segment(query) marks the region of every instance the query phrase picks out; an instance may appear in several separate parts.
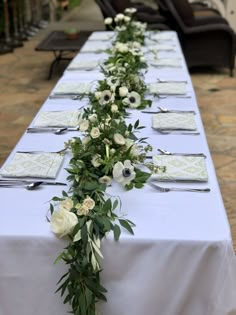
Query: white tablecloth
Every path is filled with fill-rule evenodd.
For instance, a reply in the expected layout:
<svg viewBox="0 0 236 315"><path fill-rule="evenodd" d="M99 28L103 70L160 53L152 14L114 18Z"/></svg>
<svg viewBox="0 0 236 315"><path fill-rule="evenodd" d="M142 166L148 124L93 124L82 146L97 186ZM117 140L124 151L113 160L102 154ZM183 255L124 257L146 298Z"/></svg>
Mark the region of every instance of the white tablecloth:
<svg viewBox="0 0 236 315"><path fill-rule="evenodd" d="M120 195L122 202L122 210L136 225L134 237L124 231L118 243L114 241L112 235L108 235L102 245L104 256L102 278L103 284L108 290L108 302L99 305L103 315L231 315L236 314L236 266L229 226L204 132L192 85L177 38L175 35L176 52L172 53L183 60L183 68L154 68L146 74L147 83L157 79L188 80L187 89L192 98L180 98L170 97L154 101L153 108L160 106L172 109L195 110L199 135L160 135L151 129L151 115L132 110L130 122L140 118L140 123L147 126L140 135L150 136L149 142L156 148L161 148L174 152L206 153L209 182L194 184L195 187L211 187L211 193L159 193L149 186L141 190L134 190L127 192L115 184L107 191L113 195ZM31 192L22 188L0 189L0 315L65 315L70 308L64 305L60 294L54 294L57 281L67 269L63 263L53 264L55 259L66 245L66 240L59 239L51 232L49 224L46 219L50 199L61 192L61 186L47 186ZM31 150L56 151L63 148L63 143L80 132L69 132L63 135L45 134L24 134L12 154L17 150ZM87 100L77 101L66 99L47 99L40 111L75 109L87 103ZM66 71L60 82L77 79L83 81L99 79L100 74L96 71ZM81 53L75 58L101 58L101 54ZM56 181L66 181L67 173L63 168L57 177ZM172 183L167 186L184 186L193 184L176 184ZM66 166L70 158L68 153L63 165ZM169 52L162 52L163 56L171 56ZM99 47L100 43L92 42Z"/></svg>

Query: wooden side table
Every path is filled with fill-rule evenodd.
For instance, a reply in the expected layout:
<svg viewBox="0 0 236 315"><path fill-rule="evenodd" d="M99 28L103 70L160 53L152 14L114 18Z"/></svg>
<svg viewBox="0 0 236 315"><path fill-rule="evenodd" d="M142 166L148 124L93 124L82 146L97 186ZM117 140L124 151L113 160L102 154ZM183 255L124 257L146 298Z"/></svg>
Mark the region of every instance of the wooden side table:
<svg viewBox="0 0 236 315"><path fill-rule="evenodd" d="M62 31L54 31L48 35L35 49L37 51L52 51L54 55L54 59L51 64L48 77L48 80L50 80L52 76L55 67L63 60L67 60L69 61L73 59L69 54L71 54L71 52L78 52L87 40L91 33L91 31L83 31L79 32L78 37L79 38L73 39L68 39L66 34Z"/></svg>

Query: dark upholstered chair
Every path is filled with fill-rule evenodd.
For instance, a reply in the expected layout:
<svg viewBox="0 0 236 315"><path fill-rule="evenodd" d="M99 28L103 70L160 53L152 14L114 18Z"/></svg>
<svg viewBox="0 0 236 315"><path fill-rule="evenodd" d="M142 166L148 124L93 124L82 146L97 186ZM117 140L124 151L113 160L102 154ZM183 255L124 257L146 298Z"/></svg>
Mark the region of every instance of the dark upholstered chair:
<svg viewBox="0 0 236 315"><path fill-rule="evenodd" d="M186 60L188 67L199 66L214 66L227 67L230 69L230 73L232 76L235 62L235 34L228 24L223 21L205 18L204 24L202 19L200 23L194 15L192 9L187 0L160 0L165 8L165 16L173 29L177 31Z"/></svg>
<svg viewBox="0 0 236 315"><path fill-rule="evenodd" d="M216 23L221 23L228 24L227 20L223 18L217 10L210 8L207 7L203 5L200 8L200 5L194 4L190 4L187 0L183 1L179 0L175 2L175 6L178 11L181 11L181 15L183 19L187 25L192 25L193 21L195 25L202 25ZM160 13L164 16L168 16L168 18L171 18L171 14L169 14L169 9L167 8L166 1L164 0L155 0L159 8Z"/></svg>
<svg viewBox="0 0 236 315"><path fill-rule="evenodd" d="M148 23L147 24L149 29L168 30L169 28L165 23L166 19L160 15L157 11L151 8L152 7L145 6L147 11L146 12L140 11L142 12L137 12L136 17L139 21ZM124 5L126 1L117 1L115 8L110 0L95 0L95 1L99 7L102 13L104 18L109 17L113 17L118 13L123 12L125 8L130 7L134 7L128 2L127 1L127 6L124 6ZM151 9L152 14L148 13L145 13L149 10L147 9ZM119 3L119 8L117 7L117 3Z"/></svg>

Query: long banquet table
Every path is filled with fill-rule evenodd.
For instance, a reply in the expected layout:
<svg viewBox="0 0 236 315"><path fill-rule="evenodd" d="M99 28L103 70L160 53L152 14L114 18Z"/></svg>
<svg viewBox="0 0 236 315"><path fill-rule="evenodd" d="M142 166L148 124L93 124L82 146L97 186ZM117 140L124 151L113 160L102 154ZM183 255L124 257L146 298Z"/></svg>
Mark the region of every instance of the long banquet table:
<svg viewBox="0 0 236 315"><path fill-rule="evenodd" d="M169 109L188 110L195 110L197 125L200 135L163 135L155 133L151 127L151 115L145 114L137 110L130 110L130 121L140 120L140 124L146 126L140 135L149 136L149 141L155 149L162 148L172 152L205 153L209 179L207 183L198 183L193 186L202 188L210 187L211 193L172 192L160 193L147 185L141 190L134 189L127 192L114 183L108 190L108 194L121 196L122 210L136 224L134 236L123 232L118 242L114 241L112 235L108 235L101 246L104 256L102 278L103 284L108 290L108 302L100 304L100 312L105 315L231 315L236 314L236 263L232 245L230 229L205 135L193 87L176 34L171 31L176 48L174 52L160 52L160 57L175 56L181 59L182 68L165 67L161 68L150 68L146 75L146 82L152 82L158 78L177 81L186 80L188 93L192 98L177 98L172 96L161 99L154 98L153 107L161 106ZM57 281L67 269L62 262L54 266L54 260L67 244L66 240L58 239L52 232L46 218L49 206L49 200L55 195L59 196L62 190L61 186L47 186L31 191L21 188L1 188L0 194L0 315L64 315L71 309L64 305L60 294L55 294ZM81 133L77 132L68 132L62 135L48 134L35 134L25 133L5 163L8 163L16 151L57 151L63 148L64 142ZM87 100L55 99L48 98L39 111L75 109L87 104ZM99 71L84 71L66 71L59 82L78 80L95 82L102 77ZM74 58L78 61L87 59L101 60L105 57L105 53L98 54L86 51L87 42L81 52ZM56 181L66 181L67 174L65 169L71 155L67 153ZM168 186L180 187L193 184L170 183ZM93 41L92 44L100 48L104 43Z"/></svg>

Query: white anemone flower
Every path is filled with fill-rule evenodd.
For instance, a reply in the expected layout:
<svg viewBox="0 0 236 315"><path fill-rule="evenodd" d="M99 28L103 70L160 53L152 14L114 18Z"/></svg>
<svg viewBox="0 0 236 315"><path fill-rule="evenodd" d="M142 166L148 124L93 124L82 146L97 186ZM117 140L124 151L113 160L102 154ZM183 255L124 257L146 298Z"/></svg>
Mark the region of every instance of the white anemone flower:
<svg viewBox="0 0 236 315"><path fill-rule="evenodd" d="M109 86L111 90L112 91L114 92L115 91L117 86L119 86L120 82L115 76L111 76L107 78L106 81Z"/></svg>
<svg viewBox="0 0 236 315"><path fill-rule="evenodd" d="M133 56L143 56L143 52L138 48L133 48L130 50Z"/></svg>
<svg viewBox="0 0 236 315"><path fill-rule="evenodd" d="M134 170L134 166L132 165L130 160L125 160L124 163L120 162L118 162L114 165L113 170L113 178L119 183L124 186L129 185L134 178L135 178L136 174Z"/></svg>
<svg viewBox="0 0 236 315"><path fill-rule="evenodd" d="M141 102L141 97L137 92L133 91L129 93L128 93L126 98L123 99L123 103L124 105L128 105L131 108L138 108L140 106Z"/></svg>
<svg viewBox="0 0 236 315"><path fill-rule="evenodd" d="M114 101L114 96L110 90L104 90L101 94L100 98L99 99L99 104L101 105L105 105L111 101Z"/></svg>

